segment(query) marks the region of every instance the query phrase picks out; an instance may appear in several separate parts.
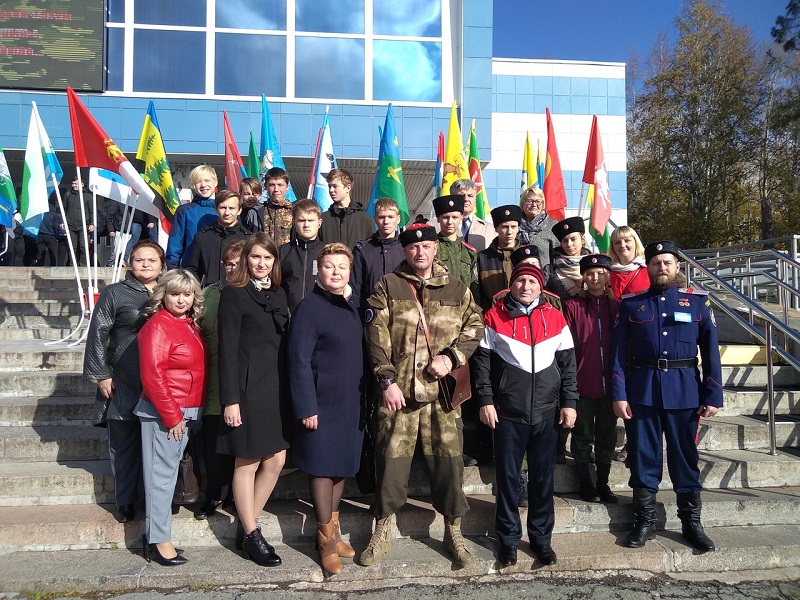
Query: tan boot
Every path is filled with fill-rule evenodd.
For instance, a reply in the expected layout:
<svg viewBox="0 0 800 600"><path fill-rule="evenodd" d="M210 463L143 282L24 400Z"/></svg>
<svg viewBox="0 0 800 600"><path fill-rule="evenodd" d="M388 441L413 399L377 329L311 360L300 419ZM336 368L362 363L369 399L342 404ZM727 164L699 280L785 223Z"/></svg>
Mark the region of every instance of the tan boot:
<svg viewBox="0 0 800 600"><path fill-rule="evenodd" d="M339 574L342 569L340 558L336 550L336 541L334 533L335 529L333 520L326 524L317 523L317 544L323 569L332 574Z"/></svg>
<svg viewBox="0 0 800 600"><path fill-rule="evenodd" d="M445 533L443 543L445 547L451 555L456 563L462 568L470 566L474 564L474 559L470 552L466 548L461 530L461 517L445 517Z"/></svg>
<svg viewBox="0 0 800 600"><path fill-rule="evenodd" d="M370 566L380 563L384 555L391 551L393 545L393 541L391 535L391 517L387 516L377 521L375 529L367 547L360 556L359 563L365 566Z"/></svg>
<svg viewBox="0 0 800 600"><path fill-rule="evenodd" d="M336 549L339 557L351 558L355 556L355 550L348 544L342 540L341 535L339 521L339 512L337 511L332 513L332 520L334 524L334 535L336 542Z"/></svg>

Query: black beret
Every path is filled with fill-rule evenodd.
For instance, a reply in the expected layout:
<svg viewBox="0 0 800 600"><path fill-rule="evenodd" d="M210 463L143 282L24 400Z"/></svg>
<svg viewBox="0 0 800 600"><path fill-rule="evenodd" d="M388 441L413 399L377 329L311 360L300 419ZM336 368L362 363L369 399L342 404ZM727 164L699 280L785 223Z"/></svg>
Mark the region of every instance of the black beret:
<svg viewBox="0 0 800 600"><path fill-rule="evenodd" d="M441 215L452 212L459 212L463 214L464 210L464 197L460 195L448 195L435 198L432 203L437 218Z"/></svg>
<svg viewBox="0 0 800 600"><path fill-rule="evenodd" d="M525 245L527 246L522 246L512 252L510 256L512 267L515 267L524 260L531 258L541 259L538 246L534 245Z"/></svg>
<svg viewBox="0 0 800 600"><path fill-rule="evenodd" d="M579 215L562 220L552 227L553 234L561 241L566 236L573 233L578 233L585 234L585 227L583 219Z"/></svg>
<svg viewBox="0 0 800 600"><path fill-rule="evenodd" d="M602 268L611 271L612 261L609 256L602 254L591 254L582 257L579 264L580 266L580 270L581 276L590 269L595 268Z"/></svg>
<svg viewBox="0 0 800 600"><path fill-rule="evenodd" d="M648 265L651 259L651 258L659 254L670 253L680 260L678 245L671 241L667 240L663 240L649 244L645 247L645 260Z"/></svg>
<svg viewBox="0 0 800 600"><path fill-rule="evenodd" d="M524 216L524 214L521 208L517 205L505 205L494 208L491 212L491 217L495 228L499 225L505 222L514 221L520 224Z"/></svg>
<svg viewBox="0 0 800 600"><path fill-rule="evenodd" d="M438 239L436 230L431 226L426 223L415 223L410 225L400 233L399 238L401 244L404 248L410 244L417 242L430 241L435 241Z"/></svg>

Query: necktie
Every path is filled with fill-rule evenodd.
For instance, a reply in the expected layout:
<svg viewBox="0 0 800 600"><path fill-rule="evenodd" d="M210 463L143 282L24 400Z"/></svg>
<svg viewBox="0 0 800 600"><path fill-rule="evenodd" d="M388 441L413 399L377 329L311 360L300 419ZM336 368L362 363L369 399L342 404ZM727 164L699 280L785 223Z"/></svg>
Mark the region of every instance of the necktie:
<svg viewBox="0 0 800 600"><path fill-rule="evenodd" d="M465 242L469 241L467 240L471 223L471 219L468 217L463 219L461 228L462 232L462 236Z"/></svg>

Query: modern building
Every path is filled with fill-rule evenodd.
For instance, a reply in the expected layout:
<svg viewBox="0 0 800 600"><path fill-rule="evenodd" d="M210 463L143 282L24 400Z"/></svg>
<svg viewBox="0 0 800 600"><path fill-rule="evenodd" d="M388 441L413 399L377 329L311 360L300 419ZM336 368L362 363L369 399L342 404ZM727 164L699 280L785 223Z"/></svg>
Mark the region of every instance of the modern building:
<svg viewBox="0 0 800 600"><path fill-rule="evenodd" d="M356 174L355 198L365 202L372 184L387 104L392 101L410 209L424 212L433 194L433 175L439 131L447 131L451 102L457 100L464 139L474 118L488 197L492 206L518 201L525 132L546 145L545 108L551 109L570 207L577 207L592 115L598 114L617 224L626 222L625 64L506 59L492 56L492 0L154 0L2 1L0 8L0 143L4 147L14 181L19 187L32 101L35 101L68 178L75 172L65 86L72 85L100 124L129 157L136 151L148 102L153 99L174 177L185 184L190 167L207 161L222 173L223 141L222 110L227 112L242 155L246 155L250 132L258 139L261 126L261 93L266 94L283 156L297 192L304 195L323 113L328 110L335 154L340 165Z"/></svg>

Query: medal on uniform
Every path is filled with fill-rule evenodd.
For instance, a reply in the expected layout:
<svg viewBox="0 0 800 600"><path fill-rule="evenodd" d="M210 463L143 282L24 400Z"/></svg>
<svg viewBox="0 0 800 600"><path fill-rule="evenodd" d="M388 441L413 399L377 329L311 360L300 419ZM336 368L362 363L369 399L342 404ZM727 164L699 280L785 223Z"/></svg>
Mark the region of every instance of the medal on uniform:
<svg viewBox="0 0 800 600"><path fill-rule="evenodd" d="M645 305L641 305L636 308L637 312L644 312L646 311L646 307Z"/></svg>

